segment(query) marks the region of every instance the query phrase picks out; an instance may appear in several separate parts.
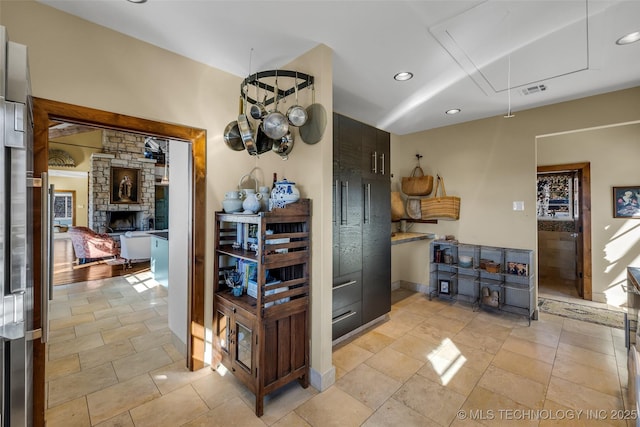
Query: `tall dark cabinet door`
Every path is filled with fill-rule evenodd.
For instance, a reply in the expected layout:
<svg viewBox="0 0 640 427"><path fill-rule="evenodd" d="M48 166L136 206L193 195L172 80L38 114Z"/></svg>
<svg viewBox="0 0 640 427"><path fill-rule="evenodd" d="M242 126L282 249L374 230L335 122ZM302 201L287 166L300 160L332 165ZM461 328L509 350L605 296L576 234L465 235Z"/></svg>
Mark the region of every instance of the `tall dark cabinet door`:
<svg viewBox="0 0 640 427"><path fill-rule="evenodd" d="M334 277L340 277L361 270L362 266L362 194L360 190L362 183L360 168L362 153L362 124L334 114L334 223Z"/></svg>
<svg viewBox="0 0 640 427"><path fill-rule="evenodd" d="M370 156L372 161L375 156L379 161L363 181L363 265L363 320L363 324L371 321L389 312L391 307L391 253L390 240L391 236L390 197L390 178L388 174L390 145L390 137L388 133L378 130L374 128L367 140L372 147L375 140L375 147L374 154Z"/></svg>
<svg viewBox="0 0 640 427"><path fill-rule="evenodd" d="M389 167L390 137L388 133L344 116L334 114L334 175L333 192L334 196L333 233L334 244L333 251L333 339L337 338L389 312L391 304L390 266L391 262L390 245L391 224L390 215L390 182Z"/></svg>

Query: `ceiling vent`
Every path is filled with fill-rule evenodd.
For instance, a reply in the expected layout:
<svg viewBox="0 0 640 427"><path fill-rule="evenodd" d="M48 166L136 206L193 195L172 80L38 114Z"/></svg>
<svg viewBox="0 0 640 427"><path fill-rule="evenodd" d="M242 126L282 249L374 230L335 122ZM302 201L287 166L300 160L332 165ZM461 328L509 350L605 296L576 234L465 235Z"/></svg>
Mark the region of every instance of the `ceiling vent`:
<svg viewBox="0 0 640 427"><path fill-rule="evenodd" d="M524 95L528 95L536 93L545 91L547 89L545 85L541 83L541 85L530 86L522 89L522 94Z"/></svg>

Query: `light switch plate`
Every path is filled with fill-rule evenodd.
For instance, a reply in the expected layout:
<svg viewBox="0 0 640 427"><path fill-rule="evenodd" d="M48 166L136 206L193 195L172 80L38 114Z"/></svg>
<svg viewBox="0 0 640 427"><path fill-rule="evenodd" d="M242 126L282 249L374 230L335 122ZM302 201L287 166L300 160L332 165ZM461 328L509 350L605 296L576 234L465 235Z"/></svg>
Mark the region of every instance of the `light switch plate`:
<svg viewBox="0 0 640 427"><path fill-rule="evenodd" d="M524 209L524 201L514 201L513 204L513 210L516 211L523 211Z"/></svg>

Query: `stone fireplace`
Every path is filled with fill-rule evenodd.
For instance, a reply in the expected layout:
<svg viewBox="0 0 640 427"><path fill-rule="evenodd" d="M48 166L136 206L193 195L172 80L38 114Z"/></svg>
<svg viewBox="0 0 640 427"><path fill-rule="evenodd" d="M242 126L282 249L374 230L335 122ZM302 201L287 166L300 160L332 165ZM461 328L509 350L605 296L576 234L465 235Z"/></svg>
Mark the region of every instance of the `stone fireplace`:
<svg viewBox="0 0 640 427"><path fill-rule="evenodd" d="M109 130L104 130L103 135L103 152L92 154L89 175L89 228L99 232L110 232L141 230L146 228L150 219L155 217L155 166L156 160L144 158L145 145L144 136ZM114 188L111 182L111 167L129 168L139 170L139 193L135 203L112 203L113 198L111 194Z"/></svg>

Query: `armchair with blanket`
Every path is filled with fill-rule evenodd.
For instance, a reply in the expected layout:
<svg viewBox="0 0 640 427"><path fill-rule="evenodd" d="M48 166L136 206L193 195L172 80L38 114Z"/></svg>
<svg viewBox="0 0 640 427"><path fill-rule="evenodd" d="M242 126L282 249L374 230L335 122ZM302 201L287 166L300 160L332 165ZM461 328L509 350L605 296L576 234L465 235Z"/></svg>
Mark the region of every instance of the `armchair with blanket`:
<svg viewBox="0 0 640 427"><path fill-rule="evenodd" d="M111 238L108 234L98 233L87 227L81 226L75 226L69 228L68 232L70 236L75 254L79 261L79 264L83 264L108 257L119 257L119 249L115 240Z"/></svg>

